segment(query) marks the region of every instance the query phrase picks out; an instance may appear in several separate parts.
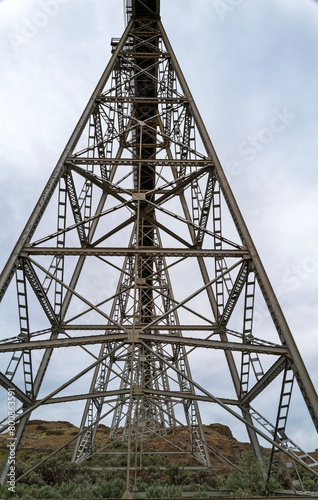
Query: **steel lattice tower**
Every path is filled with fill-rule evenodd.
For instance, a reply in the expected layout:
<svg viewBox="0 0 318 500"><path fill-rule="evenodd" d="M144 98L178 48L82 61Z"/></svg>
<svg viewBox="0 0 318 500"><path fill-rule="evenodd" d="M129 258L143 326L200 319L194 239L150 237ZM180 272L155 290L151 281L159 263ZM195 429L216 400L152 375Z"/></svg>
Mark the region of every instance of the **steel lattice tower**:
<svg viewBox="0 0 318 500"><path fill-rule="evenodd" d="M269 473L274 473L280 460L286 464L295 488L302 488L296 465L302 465L314 474L318 464L287 436L287 419L291 406L293 385L296 380L314 425L318 430L318 402L317 395L276 298L160 20L160 0L132 0L126 2L127 26L121 40L112 40L112 56L1 275L1 299L16 285L17 319L11 330L15 336L0 343L3 359L0 383L4 389L12 389L21 404L17 414L16 443L18 447L32 411L46 404L86 402L73 456L74 461L82 461L93 454L98 425L106 419L110 426L110 444L118 439L127 440L127 479L132 469L130 458L133 450L150 435L159 436L170 446L189 455L203 467L210 467L210 454L228 460L206 442L198 404L209 405L211 415L216 404L245 425L255 456L263 460L259 439L264 439L273 448ZM82 368L53 389L54 367L60 353L67 353L71 370L73 360L83 355ZM209 369L222 354L225 375L232 384L232 396L209 377ZM263 300L268 312L268 319L259 328L252 323L256 300ZM274 420L260 412L257 405L269 390L275 409ZM186 429L188 438L182 441L182 449L171 442L169 435ZM8 466L6 459L0 482L5 483ZM192 357L198 373L192 377L190 366ZM47 377L52 377L49 391L44 387ZM1 431L8 427L5 415ZM206 374L200 374L200 362Z"/></svg>

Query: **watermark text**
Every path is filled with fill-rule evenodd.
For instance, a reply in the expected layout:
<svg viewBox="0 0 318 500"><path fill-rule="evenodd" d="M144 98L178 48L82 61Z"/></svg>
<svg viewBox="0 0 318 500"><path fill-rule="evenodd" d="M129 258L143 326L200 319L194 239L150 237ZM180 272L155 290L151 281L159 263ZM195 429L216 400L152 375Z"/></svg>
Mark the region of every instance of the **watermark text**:
<svg viewBox="0 0 318 500"><path fill-rule="evenodd" d="M47 25L52 18L56 17L60 10L61 6L67 4L71 0L39 0L37 4L39 8L29 17L23 17L21 25L17 31L12 31L8 34L8 38L12 47L15 51L36 37L40 30L47 26Z"/></svg>
<svg viewBox="0 0 318 500"><path fill-rule="evenodd" d="M7 439L8 443L7 445L9 458L8 462L9 466L9 469L7 474L8 478L8 490L13 493L15 492L16 476L16 445L15 428L16 406L16 402L14 389L9 389L7 394L8 408L8 424L9 436Z"/></svg>
<svg viewBox="0 0 318 500"><path fill-rule="evenodd" d="M272 110L272 114L266 126L261 128L256 132L251 133L247 138L238 145L237 150L238 155L236 160L232 160L226 163L224 169L227 175L233 176L238 175L242 172L244 164L253 162L261 152L262 152L274 141L276 136L284 131L297 116L288 111L286 105L281 108L275 108Z"/></svg>

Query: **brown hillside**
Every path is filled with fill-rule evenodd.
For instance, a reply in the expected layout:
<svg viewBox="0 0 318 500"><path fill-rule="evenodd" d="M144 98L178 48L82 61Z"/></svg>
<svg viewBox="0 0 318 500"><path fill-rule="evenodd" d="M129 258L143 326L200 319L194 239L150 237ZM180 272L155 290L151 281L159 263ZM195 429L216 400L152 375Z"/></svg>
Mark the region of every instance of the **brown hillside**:
<svg viewBox="0 0 318 500"><path fill-rule="evenodd" d="M74 446L78 428L69 422L61 421L55 421L51 422L39 420L31 420L26 429L19 451L23 455L27 455L35 453L50 453L62 446L69 441L73 439L70 447ZM228 459L235 462L239 454L250 450L250 444L240 442L234 438L231 431L227 426L217 423L204 426L207 443ZM157 436L152 436L144 440L143 447L150 452L157 451L169 451L184 450L188 448L187 444L188 434L186 430L178 429L167 437L171 444ZM105 425L100 425L96 437L96 449L105 446L108 436L109 430ZM7 443L7 434L0 435L0 444L1 460L5 455ZM229 467L217 457L212 457L212 463L225 472ZM184 458L174 455L172 461L181 463L184 462ZM186 457L188 461L187 465L194 465L189 462L189 457Z"/></svg>
<svg viewBox="0 0 318 500"><path fill-rule="evenodd" d="M50 454L68 442L72 441L67 449L72 450L75 443L76 436L78 432L78 428L69 422L63 421L53 421L31 420L27 427L19 450L18 459L20 454L21 460L28 456L38 454ZM219 423L209 424L204 426L204 430L207 443L230 461L236 463L239 456L243 453L251 451L251 447L249 443L243 443L234 438L230 429L226 426ZM150 453L162 451L163 452L189 449L188 436L188 432L183 429L179 428L172 433L165 435L163 440L160 436L151 436L144 440L142 445L144 450ZM100 425L97 432L95 444L95 449L103 449L107 451L115 451L125 450L125 446L121 446L122 444L121 440L110 447L105 447L108 440L109 429L104 425ZM212 454L211 460L214 467L224 474L228 474L230 470L230 466L223 460ZM177 455L175 454L171 456L171 462L177 462L181 465L191 466L199 464L190 459L188 455ZM4 434L0 436L0 460L4 459L7 451L8 435ZM311 454L317 459L318 457L318 449ZM264 449L265 454L269 453L269 449Z"/></svg>

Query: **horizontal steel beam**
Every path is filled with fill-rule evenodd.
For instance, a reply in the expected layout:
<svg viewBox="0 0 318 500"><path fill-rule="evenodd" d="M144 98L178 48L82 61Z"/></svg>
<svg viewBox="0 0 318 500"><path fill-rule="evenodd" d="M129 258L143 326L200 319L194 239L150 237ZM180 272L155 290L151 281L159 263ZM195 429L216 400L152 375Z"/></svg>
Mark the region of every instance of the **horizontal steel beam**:
<svg viewBox="0 0 318 500"><path fill-rule="evenodd" d="M205 331L212 332L220 327L216 322L215 324L203 325L153 325L150 330L175 331ZM111 331L115 330L114 326L112 325L93 324L89 325L74 325L62 324L61 327L64 330L103 330L107 331L111 330ZM123 329L128 329L130 328L125 326Z"/></svg>
<svg viewBox="0 0 318 500"><path fill-rule="evenodd" d="M178 167L182 166L187 167L206 167L208 166L213 167L213 163L210 159L186 160L162 159L151 159L147 160L143 159L138 159L138 160L127 158L111 158L107 159L103 158L94 158L86 157L72 156L67 159L66 163L72 168L72 164L77 165L84 165L91 164L100 165L107 164L105 165L127 166L134 166L146 164L150 166L167 167Z"/></svg>
<svg viewBox="0 0 318 500"><path fill-rule="evenodd" d="M201 466L182 466L182 469L188 471L200 471L208 468L204 465L199 465ZM130 466L129 471L134 472L137 470L146 470L154 466L147 466L141 465L143 466ZM93 470L114 471L114 467L107 467L103 466L98 468L93 468ZM125 471L127 470L127 466L116 466L116 471ZM156 466L156 470L159 470L166 471L166 467L164 466ZM283 497L282 500L290 500L294 499L294 497ZM161 453L162 455L166 455L166 451L162 451ZM186 454L189 455L188 451ZM271 500L275 500L273 499L268 499Z"/></svg>
<svg viewBox="0 0 318 500"><path fill-rule="evenodd" d="M109 391L101 391L90 393L79 394L57 397L46 400L43 404L56 404L75 401L102 398L111 398L119 396L129 396L130 392L129 388L124 389ZM152 389L147 389L141 388L138 394L140 397L140 393L147 395L152 395L156 397L165 397L174 398L178 400L182 399L206 402L211 402L216 403L213 399L207 396L177 391L163 391ZM229 405L238 406L239 404L238 400L226 399L221 398L222 402ZM109 402L108 399L105 403Z"/></svg>
<svg viewBox="0 0 318 500"><path fill-rule="evenodd" d="M110 102L136 103L141 104L164 103L183 104L188 102L187 98L183 97L155 97L157 98L151 97L145 97L125 96L121 97L119 96L103 95L98 97L96 101L101 103Z"/></svg>
<svg viewBox="0 0 318 500"><path fill-rule="evenodd" d="M122 390L105 391L95 392L97 393L75 394L71 395L52 398L46 400L43 404L47 405L48 404L56 404L75 401L84 400L90 399L115 397L117 402L117 397L125 395L129 396L129 389L120 389ZM109 399L107 402L110 403Z"/></svg>
<svg viewBox="0 0 318 500"><path fill-rule="evenodd" d="M174 398L178 400L183 399L189 400L193 400L205 402L215 403L215 400L207 396L188 392L176 391L163 391L152 389L142 389L142 394L150 394L157 397L161 396L164 397ZM223 404L227 404L237 406L239 405L239 401L231 399L227 399L219 398L222 400Z"/></svg>
<svg viewBox="0 0 318 500"><path fill-rule="evenodd" d="M280 356L287 355L288 351L285 347L269 345L258 345L212 340L200 339L188 337L182 337L178 335L152 334L142 333L137 330L134 333L124 326L121 328L127 332L125 333L84 336L69 338L64 338L49 340L37 340L26 342L14 343L5 343L0 346L0 352L8 352L38 349L70 347L72 346L102 344L108 342L115 342L123 341L128 343L133 342L145 341L153 343L172 344L177 344L190 347L225 350L229 350L241 352L246 351Z"/></svg>
<svg viewBox="0 0 318 500"><path fill-rule="evenodd" d="M88 345L101 344L105 342L112 342L126 340L128 334L122 333L120 334L111 334L92 336L84 336L72 338L65 338L41 340L37 340L25 342L13 343L7 343L0 345L0 352L22 351L26 349L31 350L37 349L58 348L75 346L82 345Z"/></svg>
<svg viewBox="0 0 318 500"><path fill-rule="evenodd" d="M236 351L246 351L264 354L277 355L279 356L288 354L288 351L285 347L269 345L257 345L240 343L211 340L193 338L167 335L162 334L160 335L139 333L139 339L141 340L166 344L177 344L192 347L200 347L210 349L216 349Z"/></svg>
<svg viewBox="0 0 318 500"><path fill-rule="evenodd" d="M222 250L186 248L158 248L154 247L130 248L93 247L83 248L71 248L41 247L25 246L23 250L23 254L28 255L41 255L72 256L122 256L126 257L131 255L136 256L141 256L143 255L151 257L161 256L170 257L198 257L229 258L243 258L248 259L250 254L245 250Z"/></svg>

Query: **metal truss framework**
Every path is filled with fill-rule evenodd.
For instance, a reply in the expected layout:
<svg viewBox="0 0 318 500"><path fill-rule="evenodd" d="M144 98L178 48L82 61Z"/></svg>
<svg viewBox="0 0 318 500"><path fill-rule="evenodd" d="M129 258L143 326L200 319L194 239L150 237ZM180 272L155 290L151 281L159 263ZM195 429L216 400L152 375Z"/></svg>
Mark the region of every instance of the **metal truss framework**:
<svg viewBox="0 0 318 500"><path fill-rule="evenodd" d="M128 24L121 39L112 41L112 57L77 125L1 276L1 300L16 281L17 315L16 336L1 341L0 350L7 367L0 374L0 383L4 389L12 388L21 404L17 414L16 443L18 447L32 411L45 405L84 402L83 415L72 458L79 463L96 452L95 439L98 426L105 418L111 428L109 442L127 439L127 479L132 469L130 455L147 436L159 435L173 451L182 451L204 467L209 467L211 455L229 461L206 442L199 407L202 403L210 419L216 405L245 425L255 455L262 460L259 438L265 439L272 448L269 474L274 473L280 461L285 462L295 489L302 489L296 466L301 465L316 474L318 463L285 434L295 380L314 424L318 430L318 402L317 395L291 334L160 20L159 1L127 1ZM265 416L257 409L267 392L275 403L275 418ZM184 428L189 437L177 448L168 437ZM268 314L256 325L254 319L257 301L263 301ZM223 362L224 387L215 381L214 367ZM69 364L71 376L62 382L60 359ZM7 459L2 470L1 483L5 483L9 464ZM44 382L50 377L57 381L54 390ZM57 226L51 227L54 211L57 202ZM196 368L194 377L190 369L191 359ZM2 431L9 427L4 417ZM214 385L219 395L209 392Z"/></svg>

